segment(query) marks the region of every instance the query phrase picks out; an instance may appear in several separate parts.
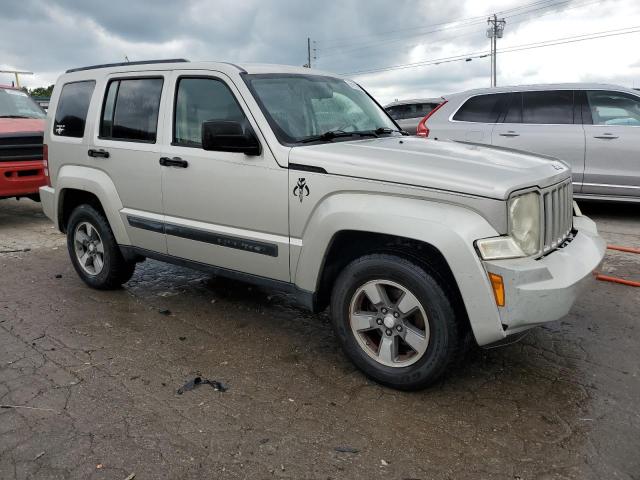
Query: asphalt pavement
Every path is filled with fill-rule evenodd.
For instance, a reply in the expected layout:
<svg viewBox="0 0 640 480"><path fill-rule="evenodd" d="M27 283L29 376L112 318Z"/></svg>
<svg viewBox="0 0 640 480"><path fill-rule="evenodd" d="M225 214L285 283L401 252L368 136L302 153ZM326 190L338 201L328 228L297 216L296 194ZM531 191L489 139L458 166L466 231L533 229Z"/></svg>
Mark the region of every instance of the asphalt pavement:
<svg viewBox="0 0 640 480"><path fill-rule="evenodd" d="M1 200L0 205L0 406L0 479L128 479L133 473L136 479L267 478L314 479L640 479L640 293L636 288L598 281L585 293L565 319L534 330L518 344L491 350L473 349L465 360L438 385L417 393L397 392L371 382L352 366L336 345L326 313L315 316L295 306L286 295L148 260L139 265L132 280L121 291L92 291L81 282L70 264L64 238L31 200ZM581 203L582 211L596 220L603 236L611 243L640 247L640 217L637 206ZM640 281L640 255L609 252L603 272ZM196 376L223 383L204 384L178 395L177 390Z"/></svg>

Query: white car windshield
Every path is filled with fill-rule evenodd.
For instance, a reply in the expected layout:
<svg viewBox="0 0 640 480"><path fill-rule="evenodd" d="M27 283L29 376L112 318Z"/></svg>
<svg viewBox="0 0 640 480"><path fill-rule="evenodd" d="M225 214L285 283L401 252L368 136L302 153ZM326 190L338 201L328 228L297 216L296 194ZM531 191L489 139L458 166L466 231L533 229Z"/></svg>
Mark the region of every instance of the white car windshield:
<svg viewBox="0 0 640 480"><path fill-rule="evenodd" d="M374 136L399 134L398 128L383 109L362 89L354 82L326 76L294 74L258 74L243 76L280 142L286 144L295 144L328 141L336 139L357 139L364 136Z"/></svg>

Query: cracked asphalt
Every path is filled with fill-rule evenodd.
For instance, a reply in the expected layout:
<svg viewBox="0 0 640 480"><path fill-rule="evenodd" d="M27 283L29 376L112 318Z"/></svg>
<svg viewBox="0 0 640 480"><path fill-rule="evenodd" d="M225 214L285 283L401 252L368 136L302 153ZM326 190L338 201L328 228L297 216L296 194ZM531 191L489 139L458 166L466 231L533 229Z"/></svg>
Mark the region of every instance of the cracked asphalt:
<svg viewBox="0 0 640 480"><path fill-rule="evenodd" d="M439 385L419 393L403 393L378 386L356 371L336 346L326 314L312 315L294 306L287 296L149 260L139 265L132 280L120 291L105 292L88 289L77 277L68 258L64 238L42 214L39 205L28 200L0 200L0 406L0 437L0 479L127 479L199 479L204 478L385 479L640 479L640 294L631 287L599 282L578 301L571 314L562 320L537 329L518 344L488 351L476 349ZM640 247L640 218L633 206L582 203L583 211L597 220L602 235L611 243ZM611 251L603 268L606 273L640 280L640 257ZM198 375L224 382L230 390L221 393L206 385L178 396L175 390Z"/></svg>

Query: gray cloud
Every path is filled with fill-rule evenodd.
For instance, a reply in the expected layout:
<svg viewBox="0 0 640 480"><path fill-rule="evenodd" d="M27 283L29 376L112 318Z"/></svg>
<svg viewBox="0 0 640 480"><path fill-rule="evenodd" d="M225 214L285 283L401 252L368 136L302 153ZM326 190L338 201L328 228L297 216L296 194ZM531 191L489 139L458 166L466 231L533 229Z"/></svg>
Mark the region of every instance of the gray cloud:
<svg viewBox="0 0 640 480"><path fill-rule="evenodd" d="M340 73L355 72L488 49L483 16L478 3L418 0L349 0L317 2L302 2L298 0L181 0L111 0L107 1L71 0L23 0L3 3L0 19L0 66L10 66L33 71L38 75L24 81L31 86L53 82L64 69L85 65L122 61L126 54L130 60L157 58L184 57L193 60L219 60L235 62L264 62L300 65L306 62L306 36L316 39L319 57L316 64L319 68ZM359 81L384 101L409 96L442 94L461 89L488 85L489 59L475 59L470 62L447 63L436 66L390 71L357 76ZM508 21L506 43L522 43L549 36L549 32L527 33L529 25L551 20L564 12L579 12L584 0L575 0L556 9L520 15ZM627 14L629 23L638 23L640 13L633 0L605 0L610 4L606 11ZM519 70L501 68L501 75L513 82L537 76L541 66L520 63ZM438 23L476 16L477 23L460 25L438 32ZM533 2L524 0L504 0L496 9L507 9ZM599 72L575 68L574 79L597 77ZM610 77L626 80L633 75L628 71ZM608 28L604 16L595 30ZM585 15L584 28L594 28ZM638 66L638 57L628 60ZM0 76L0 82L10 78ZM562 78L571 76L564 72Z"/></svg>

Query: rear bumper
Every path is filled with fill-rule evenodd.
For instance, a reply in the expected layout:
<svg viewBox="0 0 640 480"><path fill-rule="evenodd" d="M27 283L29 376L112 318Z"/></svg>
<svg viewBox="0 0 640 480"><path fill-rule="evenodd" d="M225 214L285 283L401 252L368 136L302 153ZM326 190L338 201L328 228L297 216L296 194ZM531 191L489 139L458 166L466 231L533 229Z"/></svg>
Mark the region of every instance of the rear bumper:
<svg viewBox="0 0 640 480"><path fill-rule="evenodd" d="M606 247L604 240L599 236L594 222L588 217L574 217L574 226L577 231L572 241L543 258L536 260L530 258L484 262L485 270L502 276L505 287L505 306L498 308L501 322L507 336L519 333L529 328L562 318L567 315L578 296L591 282L595 282L594 272L598 270L603 260Z"/></svg>
<svg viewBox="0 0 640 480"><path fill-rule="evenodd" d="M44 186L39 189L41 205L44 213L49 219L53 221L58 229L58 220L55 205L56 205L55 198L55 191L52 187Z"/></svg>
<svg viewBox="0 0 640 480"><path fill-rule="evenodd" d="M0 198L16 197L34 195L38 194L39 187L46 185L46 178L44 174L44 164L42 160L24 161L20 161L0 162Z"/></svg>

